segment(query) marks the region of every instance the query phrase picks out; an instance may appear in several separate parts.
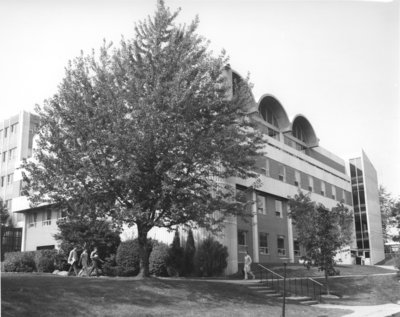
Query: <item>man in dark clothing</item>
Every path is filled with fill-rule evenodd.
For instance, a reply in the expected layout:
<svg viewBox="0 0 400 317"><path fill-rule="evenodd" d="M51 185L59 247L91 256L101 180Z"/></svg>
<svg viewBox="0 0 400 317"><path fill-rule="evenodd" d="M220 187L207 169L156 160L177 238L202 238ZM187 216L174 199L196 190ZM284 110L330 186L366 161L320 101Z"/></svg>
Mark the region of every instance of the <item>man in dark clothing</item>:
<svg viewBox="0 0 400 317"><path fill-rule="evenodd" d="M99 258L98 253L97 247L95 247L93 251L91 253L90 257L92 261L92 267L89 272L88 276L90 277L93 270L96 270L96 274L97 278L99 276L99 272L98 271L100 262L104 263L104 261L103 261Z"/></svg>

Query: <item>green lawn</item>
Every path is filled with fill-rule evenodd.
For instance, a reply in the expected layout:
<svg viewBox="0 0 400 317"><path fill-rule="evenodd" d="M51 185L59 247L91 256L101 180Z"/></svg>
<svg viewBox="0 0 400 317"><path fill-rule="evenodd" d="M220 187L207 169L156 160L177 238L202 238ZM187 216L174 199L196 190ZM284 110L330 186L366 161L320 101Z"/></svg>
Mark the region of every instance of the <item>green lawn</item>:
<svg viewBox="0 0 400 317"><path fill-rule="evenodd" d="M375 266L363 265L338 265L334 268L340 271L340 276L355 275L365 275L387 273L391 273L395 272L395 271ZM297 264L289 264L286 271L287 273L287 277L324 277L324 272L319 271L317 267L312 267L308 270L303 265ZM283 264L266 264L265 266L279 274L283 275ZM255 272L259 271L257 265L254 265L253 268Z"/></svg>
<svg viewBox="0 0 400 317"><path fill-rule="evenodd" d="M268 316L272 317L281 315L281 301L272 299L267 299L244 286L218 282L160 279L153 278L144 280L137 280L130 278L87 278L63 277L46 274L23 274L3 273L1 277L1 289L2 297L1 310L2 316L105 316L203 316ZM327 316L334 317L341 316L351 311L339 310L329 310L300 305L288 304L286 316L299 317L310 317Z"/></svg>

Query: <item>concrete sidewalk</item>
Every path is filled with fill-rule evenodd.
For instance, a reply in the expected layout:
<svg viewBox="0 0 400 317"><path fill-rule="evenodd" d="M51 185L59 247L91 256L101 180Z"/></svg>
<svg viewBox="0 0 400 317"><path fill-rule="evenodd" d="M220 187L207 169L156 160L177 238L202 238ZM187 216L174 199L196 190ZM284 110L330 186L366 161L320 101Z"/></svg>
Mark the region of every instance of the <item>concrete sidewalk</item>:
<svg viewBox="0 0 400 317"><path fill-rule="evenodd" d="M388 304L377 305L365 306L351 306L343 305L325 304L321 304L313 305L313 307L325 308L330 309L341 309L352 310L354 313L344 315L343 317L387 317L393 315L391 314L400 313L400 300L397 305L392 303Z"/></svg>

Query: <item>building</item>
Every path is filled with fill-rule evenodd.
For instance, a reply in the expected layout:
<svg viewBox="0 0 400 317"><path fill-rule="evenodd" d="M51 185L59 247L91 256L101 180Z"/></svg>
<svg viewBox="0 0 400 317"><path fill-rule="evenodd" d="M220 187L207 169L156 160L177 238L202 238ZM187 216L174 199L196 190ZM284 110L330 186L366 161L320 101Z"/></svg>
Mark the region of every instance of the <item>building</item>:
<svg viewBox="0 0 400 317"><path fill-rule="evenodd" d="M258 179L245 180L236 178L219 180L235 187L237 191L241 191L255 202L252 206L253 217L248 221L238 218L230 217L225 222L225 229L217 238L228 248L229 256L226 274L236 273L239 266L243 261L247 249L255 262L264 263L275 263L284 261L297 262L304 253L296 238L296 233L288 216L288 198L297 194L299 189L310 193L311 199L330 209L342 201L351 210L353 202L351 180L346 168L347 162L320 146L318 137L309 120L303 114L297 114L291 120L279 100L271 95L263 95L257 103L248 87L250 101L243 106L249 119L254 121L265 136L265 155L257 158L256 168L259 175ZM55 221L63 215L45 206L30 209L21 205L20 211L26 215L23 251L57 246L52 235L57 231ZM355 243L339 253L338 258L342 263L353 263L355 254L349 251L357 249ZM150 236L168 243L172 241L172 235L161 230L152 230ZM228 82L241 81L241 76L228 67L225 72ZM195 233L195 240L199 241L210 233L198 229ZM254 187L256 181L260 186ZM133 235L125 232L128 237Z"/></svg>
<svg viewBox="0 0 400 317"><path fill-rule="evenodd" d="M377 172L363 150L361 156L356 158L350 159L350 170L354 211L355 227L357 249L356 260L356 264L375 264L385 259L380 207L379 202L379 194L377 176Z"/></svg>
<svg viewBox="0 0 400 317"><path fill-rule="evenodd" d="M20 207L22 200L26 207L28 207L26 199L21 196L22 180L21 174L18 168L23 158L28 158L32 156L33 140L34 134L38 127L39 121L39 116L21 110L20 113L0 122L0 196L11 215L13 224L16 228L21 228L20 230L13 230L13 237L19 241L14 241L10 244L21 246L21 238L23 241L25 231L21 229L25 223L23 214L14 212ZM2 250L6 249L11 251L7 246L6 238L2 243Z"/></svg>

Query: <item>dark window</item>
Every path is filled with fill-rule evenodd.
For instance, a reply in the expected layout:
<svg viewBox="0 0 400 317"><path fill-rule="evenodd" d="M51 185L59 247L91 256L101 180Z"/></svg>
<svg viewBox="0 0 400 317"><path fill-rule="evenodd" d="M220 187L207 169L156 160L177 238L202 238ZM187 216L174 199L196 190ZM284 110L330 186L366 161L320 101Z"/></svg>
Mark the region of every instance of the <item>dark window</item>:
<svg viewBox="0 0 400 317"><path fill-rule="evenodd" d="M296 256L300 256L300 245L299 241L295 240L294 240L293 244L294 248L294 255Z"/></svg>
<svg viewBox="0 0 400 317"><path fill-rule="evenodd" d="M259 242L260 246L259 251L261 254L267 254L269 253L268 248L268 234L266 233L260 233L259 236Z"/></svg>
<svg viewBox="0 0 400 317"><path fill-rule="evenodd" d="M283 256L287 253L286 252L284 244L284 236L279 236L277 238L277 242L278 254L279 256Z"/></svg>

